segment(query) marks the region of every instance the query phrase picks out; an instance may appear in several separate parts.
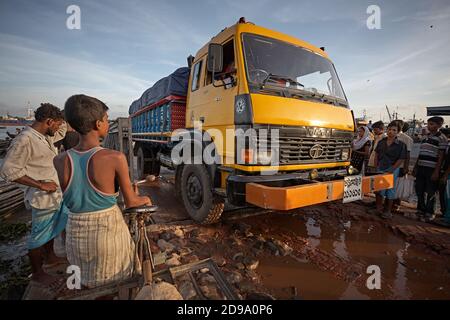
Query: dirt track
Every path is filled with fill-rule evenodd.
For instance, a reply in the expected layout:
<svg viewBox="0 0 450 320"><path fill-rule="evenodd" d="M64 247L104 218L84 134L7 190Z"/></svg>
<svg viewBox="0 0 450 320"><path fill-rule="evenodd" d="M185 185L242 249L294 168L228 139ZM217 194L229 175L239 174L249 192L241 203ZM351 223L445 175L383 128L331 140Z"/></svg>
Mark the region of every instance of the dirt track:
<svg viewBox="0 0 450 320"><path fill-rule="evenodd" d="M450 230L406 218L398 215L391 221L387 221L366 212L373 199L368 198L361 202L344 205L336 202L296 210L288 213L272 212L255 208L227 208L220 223L208 226L199 226L189 219L181 203L174 196L173 177L166 172L158 180L140 187L140 194L148 194L160 208L154 215L156 224L148 227L153 254L161 252L163 247L169 259L164 264L157 266L158 270L212 257L241 298L310 299L450 299ZM1 276L11 286L2 292L2 297L19 299L25 287L29 269L26 256L25 239L22 235L19 239L0 243ZM378 265L381 270L381 290L369 290L366 286L366 281L369 276L366 271L369 265ZM25 222L30 217L26 211L11 217L8 222ZM215 292L209 292L211 298L215 297ZM408 213L411 209L403 208Z"/></svg>
<svg viewBox="0 0 450 320"><path fill-rule="evenodd" d="M250 208L240 209L230 208L224 213L222 223L210 226L199 226L192 223L187 216L180 202L173 197L171 177L166 175L162 179L141 187L141 193L150 195L160 209L155 215L156 222L171 224L150 228L155 252L160 251L156 243L161 237L161 231L166 230L164 238L174 245L172 262L178 260L183 264L212 256L243 298L254 297L255 293L268 294L279 299L450 299L450 229L442 228L412 220L398 215L390 222L366 213L372 199L346 205L335 202L293 211L288 213L272 212ZM381 267L382 290L370 290L366 287L367 269L371 264ZM180 236L172 235L176 229Z"/></svg>

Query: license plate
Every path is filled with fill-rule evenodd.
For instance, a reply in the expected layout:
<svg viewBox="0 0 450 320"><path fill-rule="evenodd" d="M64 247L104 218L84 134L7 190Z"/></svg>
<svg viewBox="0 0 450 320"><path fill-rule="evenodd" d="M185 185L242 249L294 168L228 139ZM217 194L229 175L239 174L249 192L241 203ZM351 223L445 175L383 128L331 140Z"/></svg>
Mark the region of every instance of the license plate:
<svg viewBox="0 0 450 320"><path fill-rule="evenodd" d="M344 178L344 190L343 203L347 203L355 201L360 200L363 198L362 187L362 181L363 179L361 175L356 175L358 176L349 176Z"/></svg>

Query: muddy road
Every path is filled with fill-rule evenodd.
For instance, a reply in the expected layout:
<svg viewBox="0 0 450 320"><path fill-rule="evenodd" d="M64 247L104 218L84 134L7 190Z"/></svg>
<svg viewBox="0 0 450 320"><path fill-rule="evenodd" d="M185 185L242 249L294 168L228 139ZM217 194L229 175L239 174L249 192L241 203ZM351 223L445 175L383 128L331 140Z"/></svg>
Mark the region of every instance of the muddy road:
<svg viewBox="0 0 450 320"><path fill-rule="evenodd" d="M207 226L194 224L189 218L180 201L175 198L173 177L166 170L158 180L140 186L140 193L150 196L159 209L153 216L156 223L147 227L154 255L165 251L166 262L157 266L157 270L193 262L212 257L241 299L450 299L450 230L396 215L391 222L366 213L374 199L369 198L359 202L345 205L334 202L283 213L255 208L238 208L227 206L220 223ZM20 299L27 282L27 276L30 271L26 254L25 237L22 231L17 239L3 239L0 243L0 274L2 299ZM381 290L368 290L366 283L368 266L378 266L381 272ZM22 210L1 223L6 224L27 223L30 214ZM411 209L403 208L405 215L411 214ZM214 290L210 292L208 298L215 298Z"/></svg>
<svg viewBox="0 0 450 320"><path fill-rule="evenodd" d="M153 252L162 251L157 244L162 232L167 234L162 237L174 245L172 260L186 263L210 257L214 258L237 291L244 298L269 295L277 299L450 299L450 230L423 223L397 215L391 222L366 213L374 199L344 205L336 202L297 210L287 213L275 212L254 208L235 208L227 207L221 223L210 226L194 225L185 212L180 201L174 197L173 178L166 173L159 180L140 187L141 193L149 195L161 209L154 215L156 222L167 226L149 229L154 243ZM368 290L366 282L371 273L367 273L368 266L379 266L381 273L381 290ZM172 234L175 230L182 234L181 238Z"/></svg>

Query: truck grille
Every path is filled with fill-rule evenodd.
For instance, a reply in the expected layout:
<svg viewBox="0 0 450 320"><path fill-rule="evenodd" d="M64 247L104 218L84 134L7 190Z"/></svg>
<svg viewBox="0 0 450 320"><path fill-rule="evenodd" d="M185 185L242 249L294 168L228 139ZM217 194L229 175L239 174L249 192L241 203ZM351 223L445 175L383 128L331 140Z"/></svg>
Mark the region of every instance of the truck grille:
<svg viewBox="0 0 450 320"><path fill-rule="evenodd" d="M338 161L343 161L341 157L341 153L343 149L349 150L351 146L352 136L353 132L345 132L332 130L331 137L309 137L305 135L303 130L293 130L293 128L279 128L279 165L335 162ZM264 140L258 137L258 148L271 146L270 135Z"/></svg>

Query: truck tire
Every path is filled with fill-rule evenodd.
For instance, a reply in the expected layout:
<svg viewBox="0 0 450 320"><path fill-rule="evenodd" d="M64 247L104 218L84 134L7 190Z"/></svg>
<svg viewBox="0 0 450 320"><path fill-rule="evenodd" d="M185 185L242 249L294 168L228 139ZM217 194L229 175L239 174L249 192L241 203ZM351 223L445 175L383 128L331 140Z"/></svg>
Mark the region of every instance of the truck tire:
<svg viewBox="0 0 450 320"><path fill-rule="evenodd" d="M150 149L150 150L140 145L137 152L137 173L139 179L144 179L148 175L153 175L158 176L160 172L160 164L156 157L156 152Z"/></svg>
<svg viewBox="0 0 450 320"><path fill-rule="evenodd" d="M157 176L161 175L160 174L161 164L158 160L157 155L158 152L157 149L151 149L150 156L151 154L150 161L150 174Z"/></svg>
<svg viewBox="0 0 450 320"><path fill-rule="evenodd" d="M210 224L218 222L224 209L224 199L213 194L212 187L212 180L205 166L201 165L184 165L182 171L180 185L182 201L189 215L195 221L204 224Z"/></svg>

